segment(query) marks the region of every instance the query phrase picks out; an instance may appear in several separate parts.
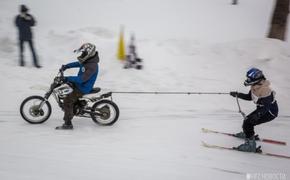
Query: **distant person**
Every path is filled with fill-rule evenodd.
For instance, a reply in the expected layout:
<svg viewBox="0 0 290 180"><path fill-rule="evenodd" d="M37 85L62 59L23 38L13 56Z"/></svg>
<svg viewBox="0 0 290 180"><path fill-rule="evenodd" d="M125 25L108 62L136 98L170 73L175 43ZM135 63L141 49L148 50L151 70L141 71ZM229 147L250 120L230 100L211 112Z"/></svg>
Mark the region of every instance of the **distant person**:
<svg viewBox="0 0 290 180"><path fill-rule="evenodd" d="M126 61L124 67L125 69L130 68L142 69L142 64L141 66L142 59L139 58L137 54L135 42L135 38L134 35L131 35L131 37L130 42L128 47L129 51L127 55L126 56Z"/></svg>
<svg viewBox="0 0 290 180"><path fill-rule="evenodd" d="M256 68L251 68L247 73L247 78L244 83L245 86L250 86L250 90L247 94L235 92L230 92L231 96L240 98L248 101L252 100L257 106L255 110L248 115L246 117L243 122L243 132L237 133L236 136L245 139L245 143L240 145L236 149L240 151L255 152L260 150L256 148L256 144L255 140L259 137L257 135L255 136L254 126L271 121L278 116L278 107L277 102L275 98L275 91L271 90L270 86L270 82L266 79L262 71Z"/></svg>
<svg viewBox="0 0 290 180"><path fill-rule="evenodd" d="M24 58L23 56L24 46L24 42L28 42L29 45L32 53L33 58L34 66L38 68L42 68L41 67L38 62L32 39L33 38L32 35L31 27L35 25L36 22L35 21L32 15L28 14L29 9L24 5L20 5L20 14L16 16L15 21L15 25L17 26L19 33L19 39L20 57L20 66L25 66Z"/></svg>

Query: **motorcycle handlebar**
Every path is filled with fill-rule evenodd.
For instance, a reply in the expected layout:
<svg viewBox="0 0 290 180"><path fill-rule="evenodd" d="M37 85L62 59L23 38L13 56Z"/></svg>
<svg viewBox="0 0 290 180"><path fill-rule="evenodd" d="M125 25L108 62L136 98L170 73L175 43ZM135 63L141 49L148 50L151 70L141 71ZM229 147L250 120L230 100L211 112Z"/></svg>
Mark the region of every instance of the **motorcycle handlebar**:
<svg viewBox="0 0 290 180"><path fill-rule="evenodd" d="M64 76L64 72L61 68L59 71L59 72L62 77Z"/></svg>

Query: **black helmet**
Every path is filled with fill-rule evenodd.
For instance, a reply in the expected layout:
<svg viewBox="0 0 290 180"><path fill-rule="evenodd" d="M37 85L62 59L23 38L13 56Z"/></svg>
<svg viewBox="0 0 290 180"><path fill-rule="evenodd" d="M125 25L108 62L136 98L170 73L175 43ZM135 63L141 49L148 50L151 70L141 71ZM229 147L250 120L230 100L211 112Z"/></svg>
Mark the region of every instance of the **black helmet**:
<svg viewBox="0 0 290 180"><path fill-rule="evenodd" d="M77 57L77 58L81 64L82 63L83 63L88 59L92 57L96 54L96 49L95 45L94 45L90 43L86 43L82 45L79 49L75 50L74 51L74 52L79 53L81 53L80 56Z"/></svg>
<svg viewBox="0 0 290 180"><path fill-rule="evenodd" d="M21 13L25 13L28 12L29 9L23 4L21 5L20 6L20 11Z"/></svg>
<svg viewBox="0 0 290 180"><path fill-rule="evenodd" d="M261 81L266 79L262 71L256 68L250 68L252 69L248 70L246 76L247 78L244 83L245 86L253 85L257 84Z"/></svg>

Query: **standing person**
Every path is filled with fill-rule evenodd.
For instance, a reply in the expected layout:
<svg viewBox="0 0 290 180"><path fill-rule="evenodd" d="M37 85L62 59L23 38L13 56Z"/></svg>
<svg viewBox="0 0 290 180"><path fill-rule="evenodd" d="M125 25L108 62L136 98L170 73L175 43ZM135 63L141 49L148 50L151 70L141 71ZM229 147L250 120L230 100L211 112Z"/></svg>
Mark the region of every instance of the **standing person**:
<svg viewBox="0 0 290 180"><path fill-rule="evenodd" d="M265 77L262 71L256 68L251 68L247 73L247 78L244 83L245 86L250 86L250 90L248 94L245 94L237 92L230 92L231 96L240 98L246 100L250 101L251 100L257 105L255 110L251 114L247 115L243 122L243 132L237 133L236 136L241 138L245 138L245 143L235 148L240 151L253 152L257 152L256 144L255 140L257 136L255 136L254 126L271 121L278 116L278 107L277 102L275 98L275 93L270 87L270 83Z"/></svg>
<svg viewBox="0 0 290 180"><path fill-rule="evenodd" d="M132 35L131 34L130 42L128 47L129 51L127 55L126 56L126 60L124 68L126 69L129 68L133 67L136 63L137 56L135 42L135 37Z"/></svg>
<svg viewBox="0 0 290 180"><path fill-rule="evenodd" d="M24 46L24 42L28 42L29 45L32 53L33 58L34 66L38 68L42 68L41 67L38 62L32 39L33 38L32 34L31 27L35 25L36 22L32 15L28 13L29 9L24 5L20 5L20 14L16 16L15 21L15 25L17 26L19 33L19 38L20 58L20 66L25 66L24 58L23 56Z"/></svg>
<svg viewBox="0 0 290 180"><path fill-rule="evenodd" d="M142 69L142 65L140 64L142 60L138 57L136 49L135 41L135 37L136 36L132 35L131 36L130 42L128 47L129 51L127 55L126 56L126 60L124 68L126 69L129 68L133 68L131 67L138 69Z"/></svg>
<svg viewBox="0 0 290 180"><path fill-rule="evenodd" d="M81 54L77 57L78 61L67 64L62 66L60 70L63 71L70 68L79 68L78 76L71 76L65 77L65 81L73 84L73 92L67 96L64 100L64 124L55 128L57 129L73 129L72 121L74 114L73 109L74 105L80 97L81 97L85 94L87 94L92 91L95 82L98 74L98 67L99 57L95 45L89 43L85 43L78 49L74 51Z"/></svg>

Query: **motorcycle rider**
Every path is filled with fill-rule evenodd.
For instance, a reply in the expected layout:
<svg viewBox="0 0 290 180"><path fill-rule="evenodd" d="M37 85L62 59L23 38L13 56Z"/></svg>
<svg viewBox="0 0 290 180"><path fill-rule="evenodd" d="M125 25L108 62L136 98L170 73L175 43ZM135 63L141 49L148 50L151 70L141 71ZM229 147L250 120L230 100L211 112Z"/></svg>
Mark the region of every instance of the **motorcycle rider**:
<svg viewBox="0 0 290 180"><path fill-rule="evenodd" d="M73 91L64 98L64 118L63 116L64 124L55 128L58 129L73 129L72 120L74 115L73 108L78 99L92 90L98 74L98 67L99 57L95 45L89 43L85 43L78 49L73 52L79 53L81 54L77 57L78 61L66 64L61 66L60 71L64 71L71 68L79 68L79 72L78 72L77 76L68 76L64 77L64 82L69 82L73 84Z"/></svg>

